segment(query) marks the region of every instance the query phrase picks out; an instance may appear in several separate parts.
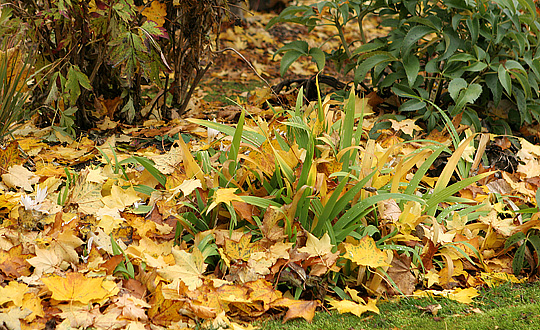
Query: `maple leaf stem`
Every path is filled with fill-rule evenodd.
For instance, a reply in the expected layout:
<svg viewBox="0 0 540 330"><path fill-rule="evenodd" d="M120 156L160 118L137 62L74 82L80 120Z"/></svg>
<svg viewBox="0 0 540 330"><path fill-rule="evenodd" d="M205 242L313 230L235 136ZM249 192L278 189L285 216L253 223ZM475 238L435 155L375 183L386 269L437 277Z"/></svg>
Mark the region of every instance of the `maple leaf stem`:
<svg viewBox="0 0 540 330"><path fill-rule="evenodd" d="M365 276L366 270L366 266L364 266L360 265L359 267L357 279L356 285L358 286L362 283Z"/></svg>

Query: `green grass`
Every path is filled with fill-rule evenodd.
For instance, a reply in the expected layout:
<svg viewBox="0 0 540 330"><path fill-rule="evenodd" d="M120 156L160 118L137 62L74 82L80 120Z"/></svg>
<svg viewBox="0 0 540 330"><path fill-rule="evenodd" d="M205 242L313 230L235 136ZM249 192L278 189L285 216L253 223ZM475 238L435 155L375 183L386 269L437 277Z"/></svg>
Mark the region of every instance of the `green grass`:
<svg viewBox="0 0 540 330"><path fill-rule="evenodd" d="M517 329L521 330L540 329L540 283L518 285L506 284L493 289L482 290L480 296L475 298L472 304L466 305L444 298L402 298L392 302L383 302L379 304L380 314L364 314L362 319L351 314L339 314L335 312L318 312L311 324L301 319L293 320L283 324L279 321L263 321L256 324L264 330L283 329L290 330L295 329L310 330L329 329L364 330L375 329L417 329L428 330L435 329L476 330L493 329L506 330ZM441 304L441 308L435 316L423 311L420 307L424 306Z"/></svg>

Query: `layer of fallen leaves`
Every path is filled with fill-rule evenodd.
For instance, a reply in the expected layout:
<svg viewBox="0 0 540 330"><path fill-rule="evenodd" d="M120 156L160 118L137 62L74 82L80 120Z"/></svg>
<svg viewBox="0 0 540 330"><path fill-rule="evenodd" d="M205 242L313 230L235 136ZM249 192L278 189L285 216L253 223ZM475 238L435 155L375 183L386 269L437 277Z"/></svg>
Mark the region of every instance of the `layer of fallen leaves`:
<svg viewBox="0 0 540 330"><path fill-rule="evenodd" d="M144 142L158 132L163 135L179 128L201 138L189 144L194 151L207 145L208 131L179 120L168 127L159 122L147 123L148 127L134 128L121 126L99 146L86 137L73 141L59 135L60 143L46 143L43 138L51 135L51 129L38 129L30 122L16 133L17 140L1 150L3 191L0 200L3 221L0 231L0 304L3 308L2 321L9 329L44 328L53 321L61 328L81 327L141 329L150 324L170 328L190 327L205 320L217 327L242 327L239 323L267 314L281 313L284 321L299 317L311 321L316 309L326 300L330 308L359 315L365 312L379 312L372 297L401 293L409 295L441 295L467 304L477 293L475 287L519 280L512 273L512 258L503 247L506 239L516 232L538 227L537 216L521 224L519 217L504 217L505 205L493 204L488 215L471 222L455 213L452 219L443 224L423 222L419 205L409 202L403 212L392 208L392 202L380 204L380 218L399 230L394 243L418 248L426 272L414 267L410 256L378 248L372 238L367 236L360 240L349 238L339 246L332 244L327 233L319 239L308 232L299 232L295 241L290 242L284 228L278 224L278 214L270 209L265 212L260 228L263 238L255 241L246 227L233 231L222 225L196 234L181 227L184 202L198 192L203 196L212 179L203 176L204 183L194 174L189 175L189 158L177 144L160 151L160 142L128 152L121 149ZM530 176L529 167L519 165L515 173L502 172L500 179L495 177L463 190L461 194L480 204L495 193L508 197L508 201L533 203L538 176ZM157 168L169 178L164 187L141 166L125 166L125 175L110 160L120 161L134 155L143 156L154 161ZM342 300L328 288L328 275L342 271L349 260L349 269L357 268L358 279L348 279L344 291L350 299ZM222 187L206 205L232 203L240 216L247 220L255 213L232 191ZM540 156L538 147L521 140L522 146L516 157L532 166ZM403 120L399 125L385 131L378 140L381 153L386 138L413 123ZM201 242L209 240L215 241L220 263L208 264L210 253ZM293 300L294 287L311 293L309 300ZM156 189L150 196L136 190L137 184ZM444 260L444 267L436 266L433 261L438 256ZM400 154L412 153L413 149L401 149ZM416 291L419 287L437 289ZM365 282L365 287L351 288ZM361 278L371 274L368 282Z"/></svg>
<svg viewBox="0 0 540 330"><path fill-rule="evenodd" d="M290 239L277 213L270 207L262 217L258 239L245 227L234 230L219 224L208 230L193 232L182 220L187 201L194 201L198 192L209 211L221 204L230 204L241 219L253 224L261 211L246 203L232 190L218 189L212 200L206 196L216 180L193 170L195 160L190 153L230 143L219 134L182 120L166 123L156 120L147 121L142 128L119 125L108 117L99 124L99 139L82 138L73 140L49 128L39 129L30 121L15 133L16 141L0 149L1 179L0 211L3 221L0 227L0 324L9 329L93 328L104 329L179 329L192 327L198 323L215 328L251 329L250 321L264 315L279 315L286 321L293 318L312 319L316 309L326 303L331 309L360 315L366 312L378 313L376 297L395 294L444 296L465 303L477 295L476 286L523 281L512 275L512 254L503 248L505 241L516 232L539 228L538 215L523 222L519 214L510 212L508 206L536 205L535 194L540 184L540 147L519 138L520 150L514 156L509 138L490 138L502 157L515 157L516 169L503 171L461 191L460 196L490 208L489 214L471 222L456 213L444 224L426 222L419 205L411 202L401 211L391 200L378 206L381 223L400 233L392 238L394 244L417 249L424 269L409 255L379 248L371 237L366 236L360 240L349 238L337 247L326 234L318 238L294 224L298 230L296 240ZM253 16L244 27L234 27L221 35L226 46L255 53L250 59L261 77L276 78L279 62L270 62L271 52L279 47L274 38L278 33L293 38L297 31L287 26L267 33L263 28L264 16ZM391 121L376 141L375 158L391 148L395 149L394 164L413 152L421 145L410 144L395 148L406 135L451 144L448 132L423 133L413 120ZM214 70L212 79L226 78L242 82L253 79L253 73L238 60L222 71ZM134 155L150 158L167 178L165 187L142 166L136 164L119 168L116 164ZM208 109L234 119L239 113L237 108L215 109L201 98L207 93L201 88L192 105L191 114L204 117ZM252 95L246 106L254 116L272 116L261 104L271 95L263 88ZM328 175L340 170L330 157L321 164L321 178L332 188ZM314 64L300 62L291 68L299 76L314 73ZM189 144L167 144L165 139L181 133L194 137ZM273 173L275 164L262 157L256 163L261 172ZM333 274L346 274L340 291L331 288ZM364 121L364 130L369 131L380 118L375 113ZM425 177L422 184L433 187L436 177ZM142 186L156 189L149 195L136 188ZM300 289L307 294L300 300L292 298ZM208 249L208 241L214 242L215 250ZM329 32L321 30L317 35L323 38ZM538 134L537 127L529 130ZM401 180L406 183L408 173Z"/></svg>

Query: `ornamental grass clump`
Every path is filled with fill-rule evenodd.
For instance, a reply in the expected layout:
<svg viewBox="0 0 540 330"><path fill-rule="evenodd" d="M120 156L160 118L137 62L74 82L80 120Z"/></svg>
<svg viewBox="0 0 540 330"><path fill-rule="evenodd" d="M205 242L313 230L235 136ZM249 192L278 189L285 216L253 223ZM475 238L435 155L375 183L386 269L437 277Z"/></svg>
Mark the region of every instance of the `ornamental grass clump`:
<svg viewBox="0 0 540 330"><path fill-rule="evenodd" d="M31 72L31 56L24 53L19 45L14 47L9 47L3 46L4 50L0 50L0 139L2 140L13 131L14 125L22 120L29 114L25 104L28 99L29 93L28 83L32 77Z"/></svg>

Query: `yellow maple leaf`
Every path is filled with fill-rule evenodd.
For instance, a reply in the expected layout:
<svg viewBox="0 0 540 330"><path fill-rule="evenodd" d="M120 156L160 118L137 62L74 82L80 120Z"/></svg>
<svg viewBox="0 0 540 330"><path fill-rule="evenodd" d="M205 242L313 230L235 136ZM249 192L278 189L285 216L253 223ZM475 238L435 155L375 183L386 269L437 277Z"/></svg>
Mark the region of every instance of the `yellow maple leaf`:
<svg viewBox="0 0 540 330"><path fill-rule="evenodd" d="M142 154L147 158L151 159L155 163L154 166L158 171L165 175L169 175L173 173L178 166L182 161L183 157L181 148L173 146L168 152L162 154L148 153Z"/></svg>
<svg viewBox="0 0 540 330"><path fill-rule="evenodd" d="M97 168L93 169L88 169L88 174L86 180L89 182L97 183L98 184L103 183L108 179L107 176L102 175L103 170L101 169L103 168Z"/></svg>
<svg viewBox="0 0 540 330"><path fill-rule="evenodd" d="M262 302L266 309L270 304L279 299L282 298L282 293L276 289L272 283L267 281L263 279L259 279L248 283L242 286L249 289L249 298L253 301L258 301Z"/></svg>
<svg viewBox="0 0 540 330"><path fill-rule="evenodd" d="M248 261L253 253L259 251L257 245L251 242L251 234L244 234L238 242L229 238L225 238L225 245L224 249L225 253L230 259L237 260L241 260Z"/></svg>
<svg viewBox="0 0 540 330"><path fill-rule="evenodd" d="M498 233L506 237L511 236L516 226L513 223L513 218L509 218L502 220L499 218L496 210L491 210L489 214L485 216L479 216L479 220L480 222L488 225L492 228Z"/></svg>
<svg viewBox="0 0 540 330"><path fill-rule="evenodd" d="M220 203L225 203L229 204L233 201L242 201L240 196L236 195L235 193L237 189L235 188L219 188L215 193L215 199L208 208L207 213L206 211L207 214Z"/></svg>
<svg viewBox="0 0 540 330"><path fill-rule="evenodd" d="M0 305L1 305L7 302L13 302L17 306L22 306L23 302L23 298L25 294L28 290L28 286L26 284L15 282L17 281L11 281L8 285L4 287L0 287Z"/></svg>
<svg viewBox="0 0 540 330"><path fill-rule="evenodd" d="M446 296L450 299L466 304L472 303L472 298L476 297L480 295L476 289L477 288L469 288L465 289L457 288L454 292L446 294L448 295Z"/></svg>
<svg viewBox="0 0 540 330"><path fill-rule="evenodd" d="M202 188L201 180L197 179L187 179L182 182L178 187L174 189L176 193L176 191L181 190L185 197L191 194L194 190L198 188Z"/></svg>
<svg viewBox="0 0 540 330"><path fill-rule="evenodd" d="M493 272L489 273L483 272L480 275L481 279L490 287L492 288L509 282L514 283L523 283L527 281L527 278L519 279L513 274L510 274L502 272Z"/></svg>
<svg viewBox="0 0 540 330"><path fill-rule="evenodd" d="M156 228L156 222L152 221L148 221L144 218L139 216L125 216L127 223L131 226L136 229L137 233L142 237L146 236L147 233L150 232L154 231Z"/></svg>
<svg viewBox="0 0 540 330"><path fill-rule="evenodd" d="M52 298L59 301L80 302L84 304L88 304L92 301L100 300L106 297L110 294L102 285L106 282L113 282L111 281L106 281L102 278L88 278L79 273L67 273L65 277L58 276L42 277L41 279L43 282L52 293Z"/></svg>
<svg viewBox="0 0 540 330"><path fill-rule="evenodd" d="M9 329L14 329L16 330L21 329L20 319L24 319L30 315L32 311L27 309L23 309L20 307L14 307L5 312L0 313L0 324L5 325Z"/></svg>
<svg viewBox="0 0 540 330"><path fill-rule="evenodd" d="M172 253L176 262L176 265L165 267L157 271L158 274L165 279L174 282L169 287L174 289L178 285L174 281L180 280L187 286L189 290L194 290L203 284L202 279L202 275L206 268L207 264L204 263L204 258L200 250L195 246L192 253L176 248L172 248Z"/></svg>
<svg viewBox="0 0 540 330"><path fill-rule="evenodd" d="M470 288L464 289L458 288L454 290L444 290L440 291L436 290L419 290L415 291L413 295L417 297L442 296L449 299L457 301L464 304L468 304L472 302L472 298L479 296L478 291L474 288Z"/></svg>
<svg viewBox="0 0 540 330"><path fill-rule="evenodd" d="M357 290L350 288L347 286L344 291L348 294L349 294L353 301L357 302L358 303L363 303L363 299L357 295L360 293Z"/></svg>
<svg viewBox="0 0 540 330"><path fill-rule="evenodd" d="M415 124L416 120L412 119L408 119L400 121L395 121L397 120L390 119L391 124L392 122L392 127L396 132L400 130L406 134L412 136L413 136L413 132L416 130L417 132L422 131L421 127Z"/></svg>
<svg viewBox="0 0 540 330"><path fill-rule="evenodd" d="M147 316L144 308L150 308L151 306L143 300L128 294L124 294L124 295L116 298L115 303L118 308L122 309L122 316L130 320L147 320Z"/></svg>
<svg viewBox="0 0 540 330"><path fill-rule="evenodd" d="M369 236L365 236L360 240L358 245L353 245L349 243L342 243L346 251L343 257L363 266L368 266L374 268L387 266L391 266L386 262L387 254L376 247L374 240Z"/></svg>
<svg viewBox="0 0 540 330"><path fill-rule="evenodd" d="M531 200L535 200L535 195L536 191L529 188L530 185L523 181L515 182L513 178L506 172L502 172L504 181L510 186L514 193L518 193L522 194L527 197ZM529 171L533 172L536 171L538 172L532 173L532 177L537 177L537 174L540 169L532 161L526 160L527 165L525 166L529 167ZM530 176L530 172L528 172ZM519 167L518 170L519 173Z"/></svg>
<svg viewBox="0 0 540 330"><path fill-rule="evenodd" d="M15 188L16 187L21 187L25 189L23 190L29 191L33 191L32 185L38 183L39 177L21 165L14 165L9 168L7 173L3 174L1 176L4 183L9 187Z"/></svg>
<svg viewBox="0 0 540 330"><path fill-rule="evenodd" d="M126 207L130 206L134 203L140 199L135 190L131 187L124 189L118 186L114 185L111 189L111 194L102 198L102 202L108 207L113 209L115 208L121 211L123 211Z"/></svg>
<svg viewBox="0 0 540 330"><path fill-rule="evenodd" d="M102 228L106 234L110 234L114 229L119 228L124 221L125 220L121 218L117 218L107 214L103 215L102 215L100 220L99 221L98 226Z"/></svg>
<svg viewBox="0 0 540 330"><path fill-rule="evenodd" d="M148 254L154 257L163 256L171 254L174 243L172 240L166 241L160 244L146 237L142 237L139 241L138 246L133 245L135 244L130 245L126 251L128 254L128 250L139 251L138 255Z"/></svg>
<svg viewBox="0 0 540 330"><path fill-rule="evenodd" d="M458 213L454 213L452 217L452 219L448 219L446 223L446 227L449 231L453 231L460 232L464 229L467 223L468 219L466 216L461 217Z"/></svg>
<svg viewBox="0 0 540 330"><path fill-rule="evenodd" d="M379 310L376 304L376 300L369 299L367 304L362 303L358 303L348 300L337 301L337 300L330 299L329 302L331 306L330 310L331 309L336 309L340 314L347 313L351 313L355 315L360 317L364 313L370 311L379 314Z"/></svg>
<svg viewBox="0 0 540 330"><path fill-rule="evenodd" d="M291 257L290 256L289 252L293 245L293 243L278 242L270 246L268 250L267 257L268 258L274 261L276 261L280 258L284 259L288 259Z"/></svg>
<svg viewBox="0 0 540 330"><path fill-rule="evenodd" d="M399 218L398 222L395 224L398 228L400 233L406 234L410 234L416 227L420 222L422 220L421 216L422 210L420 203L413 201L409 201L404 205L404 209Z"/></svg>
<svg viewBox="0 0 540 330"><path fill-rule="evenodd" d="M153 21L158 25L156 26L162 27L165 22L165 18L167 14L166 9L166 4L158 1L152 1L151 6L147 7L146 6L142 12L142 15L146 17L148 20Z"/></svg>
<svg viewBox="0 0 540 330"><path fill-rule="evenodd" d="M81 171L77 180L73 185L73 189L70 195L69 200L66 204L76 203L79 207L78 211L84 213L89 214L93 214L97 210L103 206L101 199L102 198L101 191L103 186L104 185L86 181L88 173L88 169L84 169L86 170Z"/></svg>
<svg viewBox="0 0 540 330"><path fill-rule="evenodd" d="M315 237L315 236L308 232L307 234L308 238L307 239L306 246L297 250L300 252L303 252L307 253L311 256L324 256L328 254L332 253L332 248L335 246L330 243L330 236L326 232L320 240Z"/></svg>
<svg viewBox="0 0 540 330"><path fill-rule="evenodd" d="M37 297L34 293L26 293L23 298L22 306L21 306L23 310L27 309L32 311L32 314L31 314L25 318L26 321L31 322L37 317L44 317L44 313L41 298Z"/></svg>
<svg viewBox="0 0 540 330"><path fill-rule="evenodd" d="M525 160L535 159L536 157L540 157L540 146L531 143L525 139L523 138L518 138L519 141L521 145L521 149L518 151L517 155L520 159Z"/></svg>
<svg viewBox="0 0 540 330"><path fill-rule="evenodd" d="M440 276L438 273L431 270L430 270L425 274L425 278L427 281L427 287L430 287L434 285L435 284L439 284Z"/></svg>
<svg viewBox="0 0 540 330"><path fill-rule="evenodd" d="M55 252L51 249L44 249L36 248L35 252L36 256L32 258L26 260L30 265L34 266L34 274L40 276L45 273L53 273L57 269L58 269L62 261Z"/></svg>
<svg viewBox="0 0 540 330"><path fill-rule="evenodd" d="M93 155L89 154L85 156L87 152L86 150L78 150L71 147L56 146L50 149L51 154L55 156L56 158L68 161L76 160L79 161L84 161L84 158L87 158L92 157L93 159Z"/></svg>
<svg viewBox="0 0 540 330"><path fill-rule="evenodd" d="M76 250L79 246L83 245L85 243L79 238L78 238L73 230L69 229L64 231L58 235L57 239L52 242L50 248L54 249L54 252L63 260L72 263L77 263L79 259L79 256Z"/></svg>

